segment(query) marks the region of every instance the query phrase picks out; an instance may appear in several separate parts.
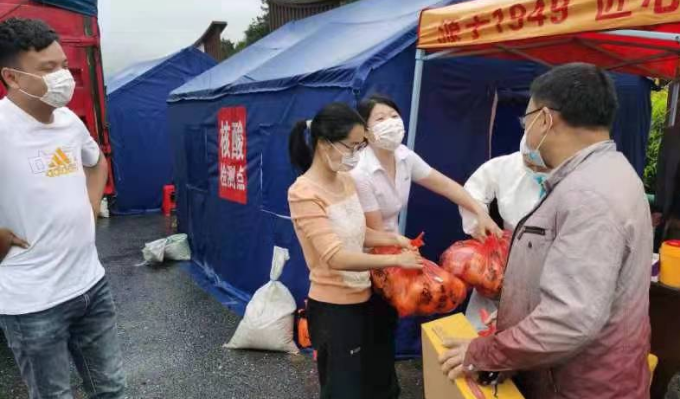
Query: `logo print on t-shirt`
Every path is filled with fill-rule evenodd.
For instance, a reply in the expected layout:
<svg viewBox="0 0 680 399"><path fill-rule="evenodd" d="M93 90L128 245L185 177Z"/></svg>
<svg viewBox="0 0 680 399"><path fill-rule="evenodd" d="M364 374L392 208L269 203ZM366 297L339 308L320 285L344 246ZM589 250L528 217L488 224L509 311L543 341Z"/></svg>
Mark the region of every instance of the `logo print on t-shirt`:
<svg viewBox="0 0 680 399"><path fill-rule="evenodd" d="M49 154L41 152L40 151L39 156L30 160L31 167L33 174L44 174L48 177L57 177L75 173L78 169L73 152L68 148L57 148L53 153Z"/></svg>

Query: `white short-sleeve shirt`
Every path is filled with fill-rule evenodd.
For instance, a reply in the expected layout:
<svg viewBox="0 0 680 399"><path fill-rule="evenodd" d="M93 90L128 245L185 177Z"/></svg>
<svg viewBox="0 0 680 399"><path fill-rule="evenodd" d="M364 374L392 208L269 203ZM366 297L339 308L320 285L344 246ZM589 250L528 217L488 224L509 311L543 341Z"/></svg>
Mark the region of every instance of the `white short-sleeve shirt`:
<svg viewBox="0 0 680 399"><path fill-rule="evenodd" d="M534 175L524 164L523 158L520 151L512 154L491 159L482 165L467 181L464 187L472 197L482 205L488 207L493 200L497 199L500 214L504 221L506 229L514 230L517 224L537 205L543 194L543 188ZM471 234L477 226L477 219L473 214L461 207L460 211L463 223L463 229L467 234Z"/></svg>
<svg viewBox="0 0 680 399"><path fill-rule="evenodd" d="M104 269L100 263L95 245L95 220L89 199L84 168L95 166L101 157L100 150L81 120L67 108L54 110L54 121L50 124L43 124L34 119L6 97L0 104L0 228L8 228L31 245L28 249L13 247L0 265L0 315L19 315L43 311L63 303L84 293L95 285L104 275Z"/></svg>
<svg viewBox="0 0 680 399"><path fill-rule="evenodd" d="M376 156L372 148L368 147L362 154L359 164L351 173L356 183L357 190L364 213L380 211L383 219L385 231L398 232L399 216L402 209L407 206L412 182L417 182L429 176L432 169L422 158L402 144L395 152L396 164L396 179L392 181Z"/></svg>

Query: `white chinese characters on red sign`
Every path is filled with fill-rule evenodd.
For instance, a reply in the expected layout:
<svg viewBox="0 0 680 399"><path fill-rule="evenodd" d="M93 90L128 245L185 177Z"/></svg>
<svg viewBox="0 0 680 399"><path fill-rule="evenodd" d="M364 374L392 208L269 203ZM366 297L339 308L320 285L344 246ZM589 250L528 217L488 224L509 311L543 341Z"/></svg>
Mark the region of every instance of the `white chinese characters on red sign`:
<svg viewBox="0 0 680 399"><path fill-rule="evenodd" d="M221 198L242 204L247 204L247 151L246 120L246 109L243 107L233 107L229 108L222 108L218 114L219 162L219 194Z"/></svg>

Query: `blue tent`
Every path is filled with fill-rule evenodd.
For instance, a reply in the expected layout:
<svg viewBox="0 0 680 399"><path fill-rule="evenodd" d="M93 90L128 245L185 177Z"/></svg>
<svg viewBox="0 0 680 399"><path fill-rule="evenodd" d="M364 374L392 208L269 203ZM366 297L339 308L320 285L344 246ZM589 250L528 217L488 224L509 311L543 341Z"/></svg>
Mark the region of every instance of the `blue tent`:
<svg viewBox="0 0 680 399"><path fill-rule="evenodd" d="M37 3L46 4L76 12L82 14L96 17L98 14L98 0L32 0Z"/></svg>
<svg viewBox="0 0 680 399"><path fill-rule="evenodd" d="M237 299L245 299L268 280L273 245L290 248L291 258L282 278L300 304L308 292L308 273L289 218L287 190L296 177L290 165L287 150L288 135L294 122L312 117L324 105L332 101L342 101L352 104L375 91L393 96L407 118L412 90L417 22L420 9L448 4L454 1L420 0L396 2L392 0L365 0L300 21L289 23L252 46L173 92L170 97L171 134L175 156L180 229L190 234L195 265ZM517 120L527 103L499 100L492 137L490 133L495 98L504 91L527 92L530 82L544 70L535 64L476 58L429 62L425 68L416 151L435 167L461 183L493 153L517 151L521 131ZM223 200L219 197L217 114L223 107L245 106L247 113L247 147L248 203L243 205ZM443 199L416 188L411 197L408 234L415 235L422 231L427 233L426 257L434 259L454 241L463 237L457 208ZM623 108L616 136L626 154L641 173L650 119L649 84L642 78L617 75ZM398 333L399 352L403 355L418 355L420 346L418 324L407 321Z"/></svg>
<svg viewBox="0 0 680 399"><path fill-rule="evenodd" d="M173 182L172 168L173 164L168 136L167 113L167 98L169 93L189 80L216 65L216 61L193 46L161 59L139 63L120 72L107 81L108 111L110 126L110 136L113 152L113 167L116 190L116 198L114 212L126 214L160 210L162 199L162 187Z"/></svg>

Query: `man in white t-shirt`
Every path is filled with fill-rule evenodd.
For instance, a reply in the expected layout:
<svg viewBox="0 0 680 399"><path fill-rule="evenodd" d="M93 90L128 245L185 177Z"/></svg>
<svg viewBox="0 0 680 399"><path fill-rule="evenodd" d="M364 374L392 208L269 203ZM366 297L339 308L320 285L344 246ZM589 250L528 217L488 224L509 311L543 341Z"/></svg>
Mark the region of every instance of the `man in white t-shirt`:
<svg viewBox="0 0 680 399"><path fill-rule="evenodd" d="M68 61L55 32L42 21L12 18L0 23L0 75L9 95L0 104L0 326L14 355L32 399L48 398L71 399L69 357L73 358L91 399L122 399L125 385L112 296L95 245L95 220L107 178L107 164L97 145L80 119L66 107L73 95L75 83L68 69Z"/></svg>

